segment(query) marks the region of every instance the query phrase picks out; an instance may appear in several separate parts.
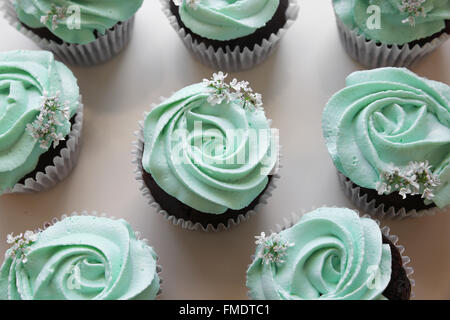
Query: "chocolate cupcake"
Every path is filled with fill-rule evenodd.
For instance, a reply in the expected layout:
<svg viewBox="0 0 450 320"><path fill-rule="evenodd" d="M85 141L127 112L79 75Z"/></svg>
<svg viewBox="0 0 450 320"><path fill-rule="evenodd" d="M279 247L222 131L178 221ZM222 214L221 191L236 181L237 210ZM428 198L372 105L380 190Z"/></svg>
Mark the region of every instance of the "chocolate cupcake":
<svg viewBox="0 0 450 320"><path fill-rule="evenodd" d="M337 169L346 193L359 208L371 214L383 217L398 218L434 213L450 205L450 87L442 83L422 78L406 69L400 68L382 68L369 71L355 72L346 78L346 88L335 94L326 105L323 116L323 132L328 150Z"/></svg>
<svg viewBox="0 0 450 320"><path fill-rule="evenodd" d="M62 61L68 64L80 66L89 66L102 63L112 58L120 52L129 41L134 24L134 16L144 0L129 0L125 1L119 0L95 1L90 2L69 0L52 1L44 0L5 0L3 7L5 17L10 23L15 28L31 39L43 49L51 51Z"/></svg>
<svg viewBox="0 0 450 320"><path fill-rule="evenodd" d="M430 53L446 41L450 36L450 2L446 0L420 0L416 1L402 0L389 1L379 0L333 0L333 4L340 36L342 42L349 55L362 64L371 68L388 66L403 67L408 67Z"/></svg>
<svg viewBox="0 0 450 320"><path fill-rule="evenodd" d="M29 231L19 235L9 234L7 240L11 247L6 253L4 262L0 269L0 300L154 300L160 292L160 281L159 273L162 269L157 264L158 256L145 240L139 238L128 223L122 219L117 220L85 213L81 215L75 213L70 216L65 216L59 221L55 219L52 224L46 224L45 230Z"/></svg>
<svg viewBox="0 0 450 320"><path fill-rule="evenodd" d="M249 69L260 63L269 56L285 32L296 20L298 13L297 0L243 0L227 3L223 1L189 0L162 0L163 10L188 49L202 62L213 68L230 71L237 71Z"/></svg>
<svg viewBox="0 0 450 320"><path fill-rule="evenodd" d="M246 81L238 82L235 78L230 84L225 81L226 75L220 72L210 80L184 88L165 99L148 114L138 135L136 149L137 179L142 182L142 190L159 212L174 223L188 229L216 230L220 228L227 228L248 219L260 203L264 203L269 196L277 177L275 173L278 157L278 136L276 131L271 128L263 110L261 96L253 92Z"/></svg>
<svg viewBox="0 0 450 320"><path fill-rule="evenodd" d="M407 267L404 262L410 259L402 256L403 247L395 245L397 237L389 235L389 228L380 228L374 220L367 218L360 218L356 212L349 209L337 208L320 208L303 216L299 221L286 226L281 232L267 236L263 233L257 237L257 247L255 256L247 271L247 284L250 298L257 300L314 300L318 299L333 300L409 300L411 296L411 288L414 283L409 277L413 272L412 267Z"/></svg>
<svg viewBox="0 0 450 320"><path fill-rule="evenodd" d="M46 190L54 186L68 175L75 166L78 160L83 119L83 107L76 79L71 71L63 64L54 60L53 54L47 51L11 51L0 53L0 73L3 85L0 91L0 144L0 194L9 193L20 193Z"/></svg>

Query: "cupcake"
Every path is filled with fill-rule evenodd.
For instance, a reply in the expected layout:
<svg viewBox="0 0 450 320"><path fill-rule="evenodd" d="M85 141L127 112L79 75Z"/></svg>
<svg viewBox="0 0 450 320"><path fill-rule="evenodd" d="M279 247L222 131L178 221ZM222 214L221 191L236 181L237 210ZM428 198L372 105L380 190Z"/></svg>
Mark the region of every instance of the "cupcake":
<svg viewBox="0 0 450 320"><path fill-rule="evenodd" d="M224 73L220 72L208 80L183 88L155 107L146 117L140 132L137 133L138 139L135 150L137 169L137 178L142 184L141 189L158 211L174 223L188 229L216 230L220 227L227 227L248 219L259 203L265 202L274 186L278 159L278 135L276 130L271 129L262 107L261 95L253 92L246 81L238 82L235 78L228 84Z"/></svg>
<svg viewBox="0 0 450 320"><path fill-rule="evenodd" d="M2 80L0 88L0 193L41 191L52 187L67 176L76 164L78 159L83 118L83 108L76 78L68 68L59 62L55 61L52 53L45 51L12 51L0 53L0 76Z"/></svg>
<svg viewBox="0 0 450 320"><path fill-rule="evenodd" d="M5 0L3 7L5 17L10 23L15 28L31 39L43 49L51 51L56 55L58 59L68 64L79 66L89 66L98 64L108 61L120 52L129 41L134 24L134 15L141 6L144 0L114 0L98 1L60 0L56 1L40 0Z"/></svg>
<svg viewBox="0 0 450 320"><path fill-rule="evenodd" d="M12 246L6 253L6 258L0 270L0 299L5 300L154 300L160 290L160 279L158 275L157 256L153 249L142 240L138 239L127 221L89 215L73 215L54 222L44 230L30 231L17 235L9 234L6 241Z"/></svg>
<svg viewBox="0 0 450 320"><path fill-rule="evenodd" d="M407 277L414 272L412 268L404 266L403 261L409 261L408 257L402 257L403 247L395 245L396 236L390 236L388 227L381 230L374 220L367 218L360 218L357 213L349 209L335 208L320 208L303 216L298 223L281 231L267 236L263 233L257 237L257 247L255 257L247 272L247 285L250 297L255 300L314 300L318 299L335 300L409 300L411 295L411 285L413 281Z"/></svg>
<svg viewBox="0 0 450 320"><path fill-rule="evenodd" d="M326 105L323 115L323 132L330 155L338 171L344 189L356 206L369 213L383 217L398 218L432 213L450 205L450 87L442 83L422 78L406 69L400 68L382 68L352 73L346 80L346 88L335 94Z"/></svg>
<svg viewBox="0 0 450 320"><path fill-rule="evenodd" d="M297 0L242 0L236 1L202 0L161 0L163 10L169 19L171 24L186 46L198 60L213 68L230 71L240 71L252 68L266 59L272 52L285 32L296 20L298 13Z"/></svg>
<svg viewBox="0 0 450 320"><path fill-rule="evenodd" d="M450 37L450 2L446 0L419 0L415 1L405 0L394 0L390 1L380 0L332 0L336 16L340 38L349 55L362 64L371 68L390 66L407 67L418 61L438 47Z"/></svg>

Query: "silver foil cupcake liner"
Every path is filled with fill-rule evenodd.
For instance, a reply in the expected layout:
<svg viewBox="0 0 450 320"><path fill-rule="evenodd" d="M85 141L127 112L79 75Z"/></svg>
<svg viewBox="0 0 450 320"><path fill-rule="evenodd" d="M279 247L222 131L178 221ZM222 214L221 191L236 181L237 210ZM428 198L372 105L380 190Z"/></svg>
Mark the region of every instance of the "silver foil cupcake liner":
<svg viewBox="0 0 450 320"><path fill-rule="evenodd" d="M438 213L449 212L450 214L450 206L442 209L437 207L423 210L407 210L404 208L397 210L393 207L387 207L382 203L376 205L376 199L368 200L367 194L361 195L361 189L359 186L355 186L352 181L340 172L337 171L339 181L345 194L358 209L365 212L370 215L380 219L384 219L401 220L405 218L415 218L427 216L432 216Z"/></svg>
<svg viewBox="0 0 450 320"><path fill-rule="evenodd" d="M92 216L112 219L115 220L119 218L109 215L105 213L99 213L96 211L89 212L87 211L83 211L79 213L77 212L73 212L70 214L64 214L59 218L54 217L48 222L44 222L41 228L34 230L35 233L38 233L63 220L69 217L74 216ZM163 269L158 263L156 266L156 271L160 280L160 288L157 294L156 299L160 299L162 292L162 288L163 280L161 276ZM141 241L143 243L147 246L151 247L147 239L143 238L141 233L137 231L134 231L137 240ZM158 262L159 258L158 256L157 260Z"/></svg>
<svg viewBox="0 0 450 320"><path fill-rule="evenodd" d="M396 45L390 45L379 43L373 40L368 40L364 35L359 33L357 29L352 30L344 24L338 16L336 16L337 25L341 42L349 55L364 66L372 68L385 67L409 67L429 54L450 38L449 34L445 33L422 46L417 44L412 48L406 44L402 46Z"/></svg>
<svg viewBox="0 0 450 320"><path fill-rule="evenodd" d="M411 258L405 255L405 247L399 244L399 240L398 236L390 234L390 229L387 225L382 227L380 221L366 214L361 216L361 214L359 211L355 210L361 218L369 218L375 221L380 228L383 235L391 242L395 245L401 256L402 261L402 265L410 282L411 286L411 293L410 298L414 298L415 295L413 289L415 286L415 280L413 279L414 269L409 265L411 262ZM302 216L307 213L319 208L320 207L313 207L308 211L304 209L299 213L291 213L291 215L283 218L283 221L275 226L275 230L269 230L269 233L273 232L278 233L282 231L290 228L300 221ZM251 299L253 299L249 290L246 295ZM255 256L251 256L252 263L253 263ZM249 263L247 270L251 265ZM327 207L326 205L321 207Z"/></svg>
<svg viewBox="0 0 450 320"><path fill-rule="evenodd" d="M280 176L277 172L280 167L279 160L275 167L277 167L271 173L272 177L267 188L261 196L259 202L253 210L251 210L244 214L238 215L236 219L230 219L225 223L221 223L216 227L209 223L205 228L201 223L197 222L197 223L173 216L163 209L160 206L153 197L149 189L144 182L142 175L143 171L142 162L142 157L144 149L144 142L143 129L144 125L143 121L139 121L139 130L134 133L137 139L137 140L133 142L133 148L132 152L133 158L132 163L137 167L134 171L135 177L139 184L139 188L151 207L152 207L161 215L171 223L184 229L195 231L216 232L227 230L241 223L249 220L262 206L266 204L268 200L277 186ZM160 97L161 102L167 99L163 97ZM152 110L156 105L157 104L152 104ZM149 113L144 113L145 118ZM280 154L278 158L282 158Z"/></svg>
<svg viewBox="0 0 450 320"><path fill-rule="evenodd" d="M45 39L40 37L32 31L23 26L18 19L12 0L3 0L3 6L0 2L0 10L3 11L3 15L10 25L35 42L41 48L53 52L56 58L64 63L76 66L91 66L103 63L111 59L119 53L126 45L129 42L134 25L134 16L127 21L117 24L111 29L107 30L104 35L100 35L96 40L90 43L81 45L65 43L59 44L52 40Z"/></svg>
<svg viewBox="0 0 450 320"><path fill-rule="evenodd" d="M199 43L193 39L191 35L186 32L186 30L179 25L176 18L172 13L170 9L170 2L173 0L160 0L162 6L162 10L169 20L172 26L179 36L188 50L200 61L211 68L219 70L234 72L247 70L252 68L263 62L274 50L277 46L279 42L286 32L293 24L298 17L299 7L297 0L289 0L289 4L286 13L286 22L283 28L272 34L268 39L264 39L261 44L256 44L253 48L243 47L245 48L237 47L232 50L228 45L225 49L221 48L216 50L211 46L207 47L204 43Z"/></svg>
<svg viewBox="0 0 450 320"><path fill-rule="evenodd" d="M79 157L81 146L81 139L83 124L83 108L84 110L80 95L79 105L75 117L75 123L71 126L71 131L66 139L66 147L61 150L59 155L53 159L53 164L46 167L44 172L38 172L34 178L29 178L24 181L24 183L17 183L12 189L8 189L2 194L23 193L31 193L45 191L52 188L67 177L77 164Z"/></svg>

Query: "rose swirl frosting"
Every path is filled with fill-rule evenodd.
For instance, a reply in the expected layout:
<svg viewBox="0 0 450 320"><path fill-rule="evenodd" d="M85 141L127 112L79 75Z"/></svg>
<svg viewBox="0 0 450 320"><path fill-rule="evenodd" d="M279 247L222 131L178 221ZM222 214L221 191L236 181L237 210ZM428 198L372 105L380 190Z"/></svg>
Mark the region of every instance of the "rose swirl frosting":
<svg viewBox="0 0 450 320"><path fill-rule="evenodd" d="M346 78L346 88L335 94L328 102L323 114L323 131L328 150L338 170L358 185L365 188L377 189L383 181L382 176L384 172L390 172L391 168L409 168L411 162L429 164L433 175L441 182L433 190L434 196L426 201L432 201L441 209L450 203L450 87L442 83L419 77L407 69L397 68L381 68L368 71L355 72Z"/></svg>
<svg viewBox="0 0 450 320"><path fill-rule="evenodd" d="M299 222L290 228L280 232L278 238L288 244L281 263L276 263L264 261L264 245L258 245L256 252L256 257L247 272L247 286L250 291L251 298L258 300L324 299L333 300L361 300L386 299L381 295L390 282L392 260L390 246L382 243L382 232L374 220L359 217L356 212L348 209L332 208L321 208L303 216Z"/></svg>
<svg viewBox="0 0 450 320"><path fill-rule="evenodd" d="M46 103L60 102L61 111L66 115L65 119L56 119L55 126L55 134L60 140L68 135L71 129L70 119L78 109L80 96L76 78L68 68L61 63L56 61L51 53L46 51L11 51L0 53L0 194L7 189L12 187L25 176L36 168L40 156L47 151L48 146L42 147L42 141L33 136L29 126L37 120L47 118L42 114L43 108L43 100L47 97ZM42 133L43 125L41 128L35 127L36 134Z"/></svg>
<svg viewBox="0 0 450 320"><path fill-rule="evenodd" d="M156 269L156 263L157 257L153 249L141 241L136 239L135 235L129 224L124 221L92 216L70 216L39 233L33 243L21 251L10 249L7 253L7 258L0 270L0 299L21 300L107 300L130 299L155 299L160 287L160 282Z"/></svg>

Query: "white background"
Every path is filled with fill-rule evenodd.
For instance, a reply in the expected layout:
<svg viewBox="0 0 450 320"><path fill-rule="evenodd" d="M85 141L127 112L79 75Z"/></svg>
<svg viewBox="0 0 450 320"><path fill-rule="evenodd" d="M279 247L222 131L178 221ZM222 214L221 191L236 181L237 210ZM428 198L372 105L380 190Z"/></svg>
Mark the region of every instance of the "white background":
<svg viewBox="0 0 450 320"><path fill-rule="evenodd" d="M145 111L149 111L151 103L175 90L210 76L213 71L202 65L190 56L169 24L156 0L146 0L138 13L132 41L122 54L106 64L90 68L71 68L78 78L85 105L84 142L79 164L70 177L51 191L33 195L9 195L0 197L0 239L6 239L7 234L37 228L44 222L65 213L84 210L105 212L112 216L125 218L148 239L159 255L163 271L163 299L246 299L245 274L246 268L254 251L254 236L262 231L268 231L290 213L325 205L352 207L339 187L334 167L327 152L321 132L321 113L329 97L344 86L344 79L351 72L363 68L348 57L339 43L331 1L302 0L298 22L289 31L275 54L262 65L251 71L232 75L250 81L253 88L264 95L266 113L280 131L283 155L281 180L269 203L249 221L227 232L217 233L192 232L173 226L146 204L134 179L131 151L134 132ZM416 298L429 299L450 299L450 214L444 213L437 216L403 221L382 221L392 227L392 233L398 235L412 261L415 270ZM450 84L450 40L445 45L411 69L419 75ZM33 43L0 19L0 51L19 49L38 49ZM6 241L0 241L0 257L7 250Z"/></svg>

